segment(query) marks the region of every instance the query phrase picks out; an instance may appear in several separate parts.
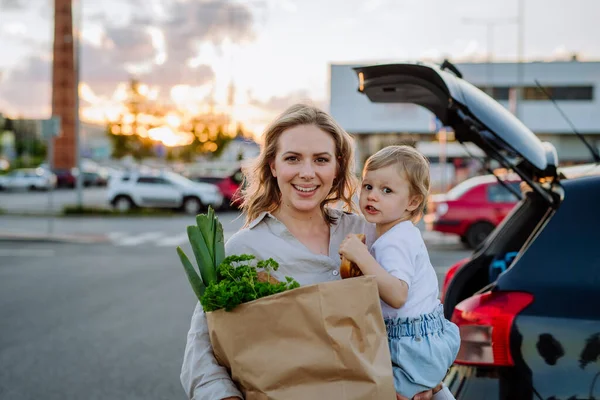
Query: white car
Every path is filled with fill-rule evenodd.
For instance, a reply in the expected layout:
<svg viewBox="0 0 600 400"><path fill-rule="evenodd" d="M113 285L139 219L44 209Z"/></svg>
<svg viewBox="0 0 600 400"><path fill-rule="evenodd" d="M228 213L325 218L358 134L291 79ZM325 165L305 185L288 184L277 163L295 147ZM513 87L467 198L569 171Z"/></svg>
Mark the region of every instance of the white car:
<svg viewBox="0 0 600 400"><path fill-rule="evenodd" d="M190 214L195 215L209 205L216 209L220 208L223 202L223 197L218 187L212 184L194 182L178 174L170 172L130 172L109 183L108 194L108 201L118 211L125 212L135 207L147 207L158 208L181 209Z"/></svg>
<svg viewBox="0 0 600 400"><path fill-rule="evenodd" d="M27 168L23 169L18 169L0 177L0 188L7 190L46 190L53 189L56 185L57 180L56 175L49 171L42 168Z"/></svg>

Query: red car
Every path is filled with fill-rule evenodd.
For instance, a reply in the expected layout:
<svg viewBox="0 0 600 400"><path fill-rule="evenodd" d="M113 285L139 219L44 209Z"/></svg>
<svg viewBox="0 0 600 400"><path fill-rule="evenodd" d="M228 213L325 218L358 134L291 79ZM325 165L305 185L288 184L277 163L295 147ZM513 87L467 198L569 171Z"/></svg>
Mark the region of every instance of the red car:
<svg viewBox="0 0 600 400"><path fill-rule="evenodd" d="M240 193L243 181L243 175L241 169L237 169L233 174L224 177L204 176L199 176L189 177L192 181L210 183L216 185L221 192L224 198L223 205L237 208L241 206L242 200Z"/></svg>
<svg viewBox="0 0 600 400"><path fill-rule="evenodd" d="M427 229L444 233L459 235L462 241L471 248L476 248L509 213L520 199L498 182L494 175L486 175L467 179L453 188L447 194L434 195L429 199L428 214L425 219ZM516 176L510 176L504 182L514 188L516 192L520 194L520 179Z"/></svg>

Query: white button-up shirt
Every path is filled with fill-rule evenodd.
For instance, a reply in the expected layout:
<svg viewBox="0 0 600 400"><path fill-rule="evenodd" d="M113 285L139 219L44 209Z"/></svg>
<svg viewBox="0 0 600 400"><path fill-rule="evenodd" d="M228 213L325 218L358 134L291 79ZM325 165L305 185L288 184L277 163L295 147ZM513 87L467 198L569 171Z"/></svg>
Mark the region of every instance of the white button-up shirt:
<svg viewBox="0 0 600 400"><path fill-rule="evenodd" d="M284 224L267 212L261 214L245 228L233 235L225 245L226 255L252 254L259 260L272 258L279 263L279 269L273 275L282 281L286 275L292 277L302 285L308 285L340 279L339 273L340 259L338 252L340 244L349 233L363 233L367 224L362 217L354 214L348 214L336 209L329 209L330 214L337 218L337 222L330 227L329 255L315 254L291 234ZM190 399L217 400L233 396L243 397L224 367L220 366L215 359L212 351L205 314L198 302L191 320L180 378L183 386Z"/></svg>

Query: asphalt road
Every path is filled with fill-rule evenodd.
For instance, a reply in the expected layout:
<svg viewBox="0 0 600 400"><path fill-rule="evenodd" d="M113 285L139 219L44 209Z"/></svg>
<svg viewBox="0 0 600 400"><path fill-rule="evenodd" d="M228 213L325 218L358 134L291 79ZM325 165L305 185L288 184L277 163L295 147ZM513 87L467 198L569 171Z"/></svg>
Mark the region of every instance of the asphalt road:
<svg viewBox="0 0 600 400"><path fill-rule="evenodd" d="M177 238L194 219L184 216L173 218L56 218L54 228L65 234L80 236L101 234L107 238L104 242L92 244L53 243L31 241L0 241L0 319L2 326L0 337L0 400L59 399L185 399L179 380L179 375L187 331L196 301L174 250L176 245L183 244L187 253L192 253L185 241ZM445 271L451 264L470 253L451 241L429 241L431 257L441 283ZM0 216L0 230L43 231L45 219L8 216ZM242 223L237 213L219 214L227 233L233 233Z"/></svg>

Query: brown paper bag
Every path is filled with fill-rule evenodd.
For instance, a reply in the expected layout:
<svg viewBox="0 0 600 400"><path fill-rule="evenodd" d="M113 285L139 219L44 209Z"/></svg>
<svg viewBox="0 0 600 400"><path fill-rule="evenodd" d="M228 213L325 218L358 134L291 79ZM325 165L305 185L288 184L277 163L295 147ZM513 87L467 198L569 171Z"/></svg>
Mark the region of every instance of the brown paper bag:
<svg viewBox="0 0 600 400"><path fill-rule="evenodd" d="M216 359L222 365L228 368L232 377L244 394L246 400L265 399L299 400L314 399L356 400L373 399L394 400L395 396L391 363L386 331L382 316L375 277L367 276L307 286L240 305L230 313L223 310L207 313L210 337Z"/></svg>

